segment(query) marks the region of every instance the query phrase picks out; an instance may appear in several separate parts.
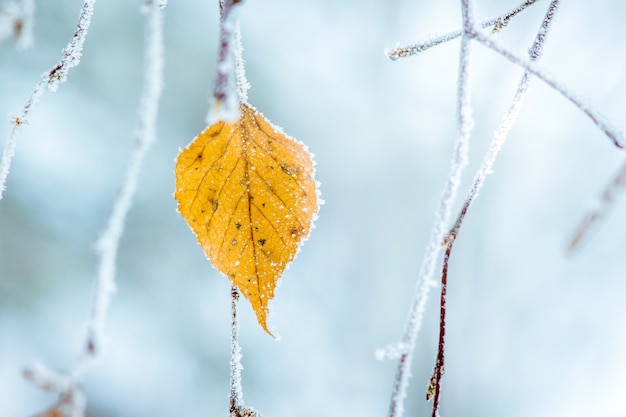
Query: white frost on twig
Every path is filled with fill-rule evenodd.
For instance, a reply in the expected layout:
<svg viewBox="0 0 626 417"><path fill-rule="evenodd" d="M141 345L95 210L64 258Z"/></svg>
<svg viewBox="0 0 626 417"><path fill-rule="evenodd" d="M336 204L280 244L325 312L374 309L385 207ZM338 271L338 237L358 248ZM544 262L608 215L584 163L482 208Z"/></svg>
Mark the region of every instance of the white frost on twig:
<svg viewBox="0 0 626 417"><path fill-rule="evenodd" d="M48 91L56 91L61 83L65 81L70 68L75 67L79 63L84 44L91 21L95 0L85 0L81 10L78 23L72 39L63 51L63 57L60 62L42 75L42 80L38 83L26 102L19 114L11 118L12 126L3 151L2 158L0 162L0 200L2 200L13 157L14 158L19 130L23 125L28 123L30 114L33 109L41 98L47 85Z"/></svg>
<svg viewBox="0 0 626 417"><path fill-rule="evenodd" d="M617 202L619 196L623 193L626 188L626 159L604 190L598 199L594 208L587 213L581 221L576 231L570 241L567 250L568 253L572 254L579 250L597 228L602 220L605 218L611 209Z"/></svg>
<svg viewBox="0 0 626 417"><path fill-rule="evenodd" d="M43 78L48 80L48 89L51 91L56 91L60 85L66 81L69 70L79 64L81 59L84 45L89 27L92 19L95 2L97 0L85 0L79 18L75 33L70 41L63 51L63 57L60 62L47 73L44 73Z"/></svg>
<svg viewBox="0 0 626 417"><path fill-rule="evenodd" d="M391 360L398 360L403 355L408 353L409 349L408 343L400 342L395 342L388 345L375 351L375 355L376 359L380 361Z"/></svg>
<svg viewBox="0 0 626 417"><path fill-rule="evenodd" d="M104 325L108 312L111 299L115 291L115 277L116 261L127 215L130 210L137 187L138 179L147 151L156 139L156 126L159 102L162 90L163 56L163 17L158 3L153 3L146 11L145 47L143 91L138 110L138 125L135 137L135 145L125 174L123 183L113 207L106 229L97 244L100 260L91 315L88 322L84 356L75 367L73 373L74 378L80 378L89 368L100 351Z"/></svg>
<svg viewBox="0 0 626 417"><path fill-rule="evenodd" d="M397 59L416 55L433 47L460 37L464 32L461 30L456 30L426 40L415 44L405 45L398 44L393 48L385 48L384 53L392 60L399 60ZM481 22L480 25L483 29L491 27L500 29L508 24L510 19L538 0L526 0L526 1L503 15Z"/></svg>
<svg viewBox="0 0 626 417"><path fill-rule="evenodd" d="M53 371L40 362L34 362L24 368L23 373L24 377L43 390L58 393L62 393L67 392L72 389L73 381L66 375Z"/></svg>
<svg viewBox="0 0 626 417"><path fill-rule="evenodd" d="M431 289L438 284L433 278L436 263L442 248L442 243L449 227L452 206L455 201L462 173L467 164L469 143L473 124L470 96L470 40L468 35L473 29L473 0L461 0L464 32L461 41L457 97L457 116L459 135L454 147L453 158L447 180L439 203L429 241L426 248L411 304L401 343L407 345L407 351L400 356L393 389L389 413L389 417L401 417L404 413L404 403L408 386L408 382L411 375L410 368L417 338L422 325L425 308Z"/></svg>
<svg viewBox="0 0 626 417"><path fill-rule="evenodd" d="M60 398L58 402L49 410L37 416L47 416L52 415L64 417L84 417L86 408L86 399L83 393L68 376L51 370L41 363L36 362L26 367L23 372L24 377L40 388L44 390L59 394Z"/></svg>
<svg viewBox="0 0 626 417"><path fill-rule="evenodd" d="M237 20L234 32L234 42L235 40L234 51L236 75L237 95L239 102L244 103L248 103L248 97L247 92L250 88L250 84L247 80L245 73L245 68L243 56L243 47L241 39L240 26Z"/></svg>
<svg viewBox="0 0 626 417"><path fill-rule="evenodd" d="M472 37L485 46L503 56L513 63L519 65L531 74L536 76L562 95L588 116L596 125L613 143L617 148L624 148L626 141L622 132L612 126L605 117L595 110L589 105L587 101L581 98L554 78L548 74L529 59L523 57L510 50L494 39L479 31L473 31Z"/></svg>
<svg viewBox="0 0 626 417"><path fill-rule="evenodd" d="M241 374L243 369L241 347L239 343L238 305L239 293L237 287L233 285L231 288L231 348L230 371L230 386L229 401L230 399L229 414L230 417L264 417L252 407L246 407L243 398L243 391Z"/></svg>
<svg viewBox="0 0 626 417"><path fill-rule="evenodd" d="M217 73L212 97L212 102L206 117L207 124L212 124L217 121L234 122L239 118L239 99L240 94L246 95L247 87L247 82L242 85L239 81L240 71L243 72L243 61L241 57L242 48L239 33L239 25L237 17L237 7L241 0L220 0L220 42L216 72Z"/></svg>
<svg viewBox="0 0 626 417"><path fill-rule="evenodd" d="M493 172L493 165L519 114L530 80L530 72L525 72L519 84L511 105L502 120L495 133L488 150L484 157L480 167L476 173L471 187L466 197L463 207L458 215L455 223L450 232L457 235L462 222L469 208L477 196L483 185L487 176ZM538 31L534 41L529 51L530 60L535 61L539 59L542 54L545 40L551 25L560 0L552 0L552 1Z"/></svg>
<svg viewBox="0 0 626 417"><path fill-rule="evenodd" d="M241 380L241 372L243 368L241 361L242 357L241 348L238 341L239 331L239 327L237 313L237 305L239 297L238 287L232 286L231 291L231 348L230 371L230 405L231 413L236 410L241 408L244 406L242 385Z"/></svg>

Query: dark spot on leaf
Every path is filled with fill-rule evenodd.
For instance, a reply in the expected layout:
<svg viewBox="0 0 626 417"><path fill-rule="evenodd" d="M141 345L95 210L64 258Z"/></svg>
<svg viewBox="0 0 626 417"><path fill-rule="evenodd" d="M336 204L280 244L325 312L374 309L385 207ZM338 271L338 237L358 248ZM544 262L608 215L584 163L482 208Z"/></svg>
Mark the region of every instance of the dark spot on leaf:
<svg viewBox="0 0 626 417"><path fill-rule="evenodd" d="M235 226L237 230L240 230L241 226L241 225L240 223L236 223Z"/></svg>
<svg viewBox="0 0 626 417"><path fill-rule="evenodd" d="M290 233L292 238L298 238L305 233L305 229L303 227L297 226L298 227L293 227L290 229Z"/></svg>
<svg viewBox="0 0 626 417"><path fill-rule="evenodd" d="M280 163L280 166L282 170L285 174L290 175L292 174L291 169L289 166L283 163Z"/></svg>
<svg viewBox="0 0 626 417"><path fill-rule="evenodd" d="M266 239L262 238L263 239L259 239L258 242L261 245L259 246L263 246L266 243Z"/></svg>

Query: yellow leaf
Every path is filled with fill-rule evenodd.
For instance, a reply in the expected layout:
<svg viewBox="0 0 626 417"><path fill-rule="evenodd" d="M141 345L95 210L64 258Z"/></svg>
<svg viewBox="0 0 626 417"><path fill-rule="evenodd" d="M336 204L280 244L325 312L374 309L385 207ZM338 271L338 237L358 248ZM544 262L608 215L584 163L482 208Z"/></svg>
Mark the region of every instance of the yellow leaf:
<svg viewBox="0 0 626 417"><path fill-rule="evenodd" d="M233 123L217 122L208 127L179 154L176 164L176 198L180 212L196 235L199 243L213 266L226 275L250 302L263 329L270 335L267 325L268 301L273 298L277 280L298 251L299 243L308 236L318 209L317 184L314 178L313 161L305 146L282 133L252 107L242 102L240 106L240 118Z"/></svg>

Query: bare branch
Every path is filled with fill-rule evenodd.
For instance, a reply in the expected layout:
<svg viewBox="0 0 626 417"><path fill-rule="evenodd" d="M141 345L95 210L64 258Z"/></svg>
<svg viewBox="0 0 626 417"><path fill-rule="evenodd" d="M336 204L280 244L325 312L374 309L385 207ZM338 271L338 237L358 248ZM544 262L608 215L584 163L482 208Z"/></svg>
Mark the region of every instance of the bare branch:
<svg viewBox="0 0 626 417"><path fill-rule="evenodd" d="M589 211L580 223L576 231L571 239L567 249L568 253L572 254L579 250L597 228L601 222L607 215L617 201L617 197L626 190L626 160L613 177L600 196L595 208Z"/></svg>
<svg viewBox="0 0 626 417"><path fill-rule="evenodd" d="M457 119L459 131L459 136L455 144L451 166L435 218L428 245L426 249L417 281L401 343L407 347L406 351L401 354L398 364L393 388L389 413L389 417L401 417L404 413L404 402L410 376L410 368L417 338L422 325L425 308L431 288L437 285L433 277L436 262L442 248L441 244L444 238L450 219L452 205L456 197L462 173L467 163L467 155L473 123L470 99L470 39L468 35L473 29L473 0L461 0L463 15L463 26L466 33L462 36L459 61L459 73L457 95Z"/></svg>
<svg viewBox="0 0 626 417"><path fill-rule="evenodd" d="M241 360L242 355L240 346L238 340L239 327L237 313L237 304L239 297L238 287L232 286L231 291L231 349L230 372L230 411L231 415L244 406L241 379L241 373L242 369Z"/></svg>
<svg viewBox="0 0 626 417"><path fill-rule="evenodd" d="M441 388L441 382L444 374L445 360L445 341L446 319L446 307L447 281L449 266L449 261L452 249L455 242L456 235L450 234L443 259L441 281L440 308L440 318L438 348L436 362L432 377L430 378L426 398L428 400L433 399L432 417L437 417L439 408Z"/></svg>
<svg viewBox="0 0 626 417"><path fill-rule="evenodd" d="M511 106L502 120L497 130L480 167L475 175L474 180L455 222L444 241L446 247L441 274L440 321L440 330L437 356L433 374L430 380L426 399L433 398L433 417L437 416L440 399L441 387L441 382L444 373L445 359L446 294L449 258L463 221L471 205L477 196L484 183L488 174L492 173L492 168L495 162L496 158L517 118L526 92L529 84L530 74L525 72L519 84ZM550 28L560 0L553 0L542 22L529 53L531 61L535 61L541 56L546 36Z"/></svg>
<svg viewBox="0 0 626 417"><path fill-rule="evenodd" d="M562 84L555 78L549 75L530 60L522 57L510 50L500 43L480 31L476 31L471 34L472 38L481 43L488 48L496 52L506 58L513 63L522 67L529 73L536 76L562 95L588 116L600 130L602 130L617 148L624 148L625 139L622 132L611 126L607 119L595 110L584 100L572 92Z"/></svg>
<svg viewBox="0 0 626 417"><path fill-rule="evenodd" d="M109 309L110 301L115 291L115 273L118 249L124 230L127 215L132 205L132 201L137 188L138 177L147 151L156 139L156 126L158 107L162 89L163 55L163 19L160 4L155 1L146 10L144 83L138 114L139 121L135 139L135 145L127 168L122 186L113 207L106 229L97 244L100 260L91 315L88 322L84 355L73 371L73 377L79 379L89 368L100 352L104 325Z"/></svg>
<svg viewBox="0 0 626 417"><path fill-rule="evenodd" d="M417 55L433 47L460 37L463 33L462 30L457 30L427 40L416 44L402 46L398 45L392 49L387 49L383 52L391 59L395 61L396 59ZM494 32L498 31L508 25L511 19L529 6L537 2L539 0L528 0L515 8L500 16L481 22L479 27L486 28L493 27Z"/></svg>
<svg viewBox="0 0 626 417"><path fill-rule="evenodd" d="M243 2L243 0L220 0L220 38L217 67L217 74L213 92L213 102L209 110L206 121L210 124L218 120L222 120L231 122L237 120L239 116L239 106L238 93L241 89L237 89L237 57L241 50L241 45L239 36L238 21L236 16L237 6Z"/></svg>
<svg viewBox="0 0 626 417"><path fill-rule="evenodd" d="M42 96L46 87L51 91L56 91L61 83L65 82L69 70L79 64L84 44L91 21L95 4L95 0L85 0L81 10L77 26L72 39L63 51L63 56L60 62L42 75L42 80L38 83L26 102L19 114L11 117L12 127L3 151L2 159L0 162L0 200L2 200L13 157L16 149L18 134L23 125L28 123L31 112Z"/></svg>

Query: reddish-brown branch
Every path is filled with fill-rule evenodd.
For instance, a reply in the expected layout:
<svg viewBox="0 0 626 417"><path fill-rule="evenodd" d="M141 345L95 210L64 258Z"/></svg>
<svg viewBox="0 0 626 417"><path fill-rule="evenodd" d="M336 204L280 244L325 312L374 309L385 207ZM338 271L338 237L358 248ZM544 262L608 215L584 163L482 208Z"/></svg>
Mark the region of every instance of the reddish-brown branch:
<svg viewBox="0 0 626 417"><path fill-rule="evenodd" d="M449 260L454 243L457 235L451 232L446 239L447 245L443 260L441 279L440 312L440 318L438 348L436 362L429 386L429 392L426 394L428 399L432 393L433 399L433 406L432 417L437 417L440 400L441 386L441 381L444 373L445 357L445 341L446 317L447 275L448 277ZM434 392L431 392L431 387Z"/></svg>

